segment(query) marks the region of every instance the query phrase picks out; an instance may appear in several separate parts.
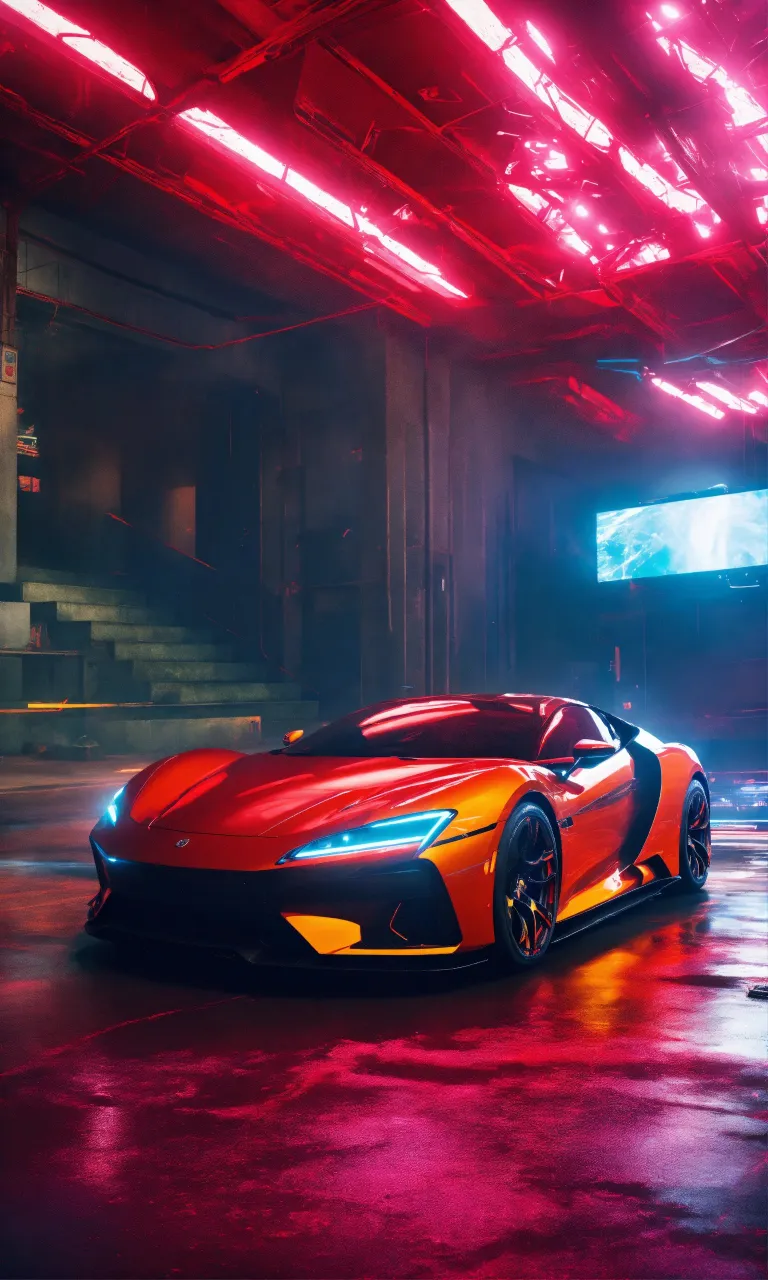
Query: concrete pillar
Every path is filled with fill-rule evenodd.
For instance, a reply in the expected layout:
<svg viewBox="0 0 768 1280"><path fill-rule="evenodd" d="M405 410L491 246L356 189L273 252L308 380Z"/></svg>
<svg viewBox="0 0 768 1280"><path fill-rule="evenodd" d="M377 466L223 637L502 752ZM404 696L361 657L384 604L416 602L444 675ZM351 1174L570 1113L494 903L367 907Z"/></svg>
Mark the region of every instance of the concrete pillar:
<svg viewBox="0 0 768 1280"><path fill-rule="evenodd" d="M415 694L446 692L450 686L450 626L451 538L450 487L450 380L448 363L425 334L402 333L396 328L386 336L385 421L388 534L388 579L391 644L392 697L411 691Z"/></svg>
<svg viewBox="0 0 768 1280"><path fill-rule="evenodd" d="M512 473L510 460L514 417L506 396L492 383L484 369L457 365L452 381L450 458L453 564L453 667L450 681L452 689L502 691L513 681L515 662L514 646L512 526Z"/></svg>
<svg viewBox="0 0 768 1280"><path fill-rule="evenodd" d="M453 556L451 506L450 396L450 363L426 334L425 349L425 384L426 528L426 597L425 668L426 692L436 694L447 693L451 688L452 646L452 600Z"/></svg>
<svg viewBox="0 0 768 1280"><path fill-rule="evenodd" d="M387 334L385 395L386 477L388 525L388 581L390 612L392 697L426 692L426 558L427 516L425 406L423 344L395 330Z"/></svg>
<svg viewBox="0 0 768 1280"><path fill-rule="evenodd" d="M2 311L0 334L2 341L2 365L0 385L0 583L15 583L17 575L17 373L15 338L15 313L18 247L18 213L14 210L6 210L3 215L0 244L0 304ZM7 358L13 352L13 359Z"/></svg>

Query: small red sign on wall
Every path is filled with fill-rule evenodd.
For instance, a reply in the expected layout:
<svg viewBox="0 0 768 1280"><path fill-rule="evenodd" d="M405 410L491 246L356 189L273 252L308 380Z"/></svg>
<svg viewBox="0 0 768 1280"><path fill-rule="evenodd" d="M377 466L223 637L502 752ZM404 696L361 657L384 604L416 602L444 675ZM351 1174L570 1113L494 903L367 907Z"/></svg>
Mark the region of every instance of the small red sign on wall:
<svg viewBox="0 0 768 1280"><path fill-rule="evenodd" d="M18 357L17 351L10 347L2 347L2 381L8 383L17 384L17 379Z"/></svg>

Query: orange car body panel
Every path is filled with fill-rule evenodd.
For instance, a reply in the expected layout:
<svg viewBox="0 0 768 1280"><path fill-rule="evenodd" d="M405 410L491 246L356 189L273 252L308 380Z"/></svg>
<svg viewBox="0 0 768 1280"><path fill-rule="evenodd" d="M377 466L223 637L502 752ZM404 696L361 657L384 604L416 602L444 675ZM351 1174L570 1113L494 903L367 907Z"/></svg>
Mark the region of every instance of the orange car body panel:
<svg viewBox="0 0 768 1280"><path fill-rule="evenodd" d="M194 751L158 764L128 782L125 798L126 813L114 826L104 817L94 829L93 839L109 858L167 867L246 872L275 869L284 855L308 841L350 827L431 809L452 809L457 815L420 857L435 865L447 889L462 937L456 951L486 947L494 941L493 888L498 847L509 815L527 796L547 804L557 824L561 848L561 883L558 922L587 911L657 876L647 860L660 858L670 876L678 875L680 828L684 796L693 775L704 776L696 755L685 746L663 744L641 732L639 739L660 763L661 789L645 842L627 866L622 864L622 845L639 801L633 761L624 747L607 760L576 769L566 779L543 766L495 759L420 760L333 758L263 754L250 757L227 751ZM308 936L324 937L323 948L350 954L348 945L333 947L333 921L337 915L340 942L354 935L354 927L339 909L322 928L300 914L295 917ZM392 858L387 852L344 855L344 863L373 867ZM307 863L287 862L278 871L299 887ZM340 855L312 858L313 868L339 863ZM385 954L408 954L407 946Z"/></svg>

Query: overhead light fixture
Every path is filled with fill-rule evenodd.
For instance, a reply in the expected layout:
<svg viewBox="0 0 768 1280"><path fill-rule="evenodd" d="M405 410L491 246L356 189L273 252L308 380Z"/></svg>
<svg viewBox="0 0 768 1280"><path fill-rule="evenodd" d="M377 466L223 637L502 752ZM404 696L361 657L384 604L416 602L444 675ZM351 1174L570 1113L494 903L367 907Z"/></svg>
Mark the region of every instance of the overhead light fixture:
<svg viewBox="0 0 768 1280"><path fill-rule="evenodd" d="M335 197L326 192L315 184L293 169L288 169L285 178L286 184L318 207L323 209L333 217L351 227L355 226L351 209Z"/></svg>
<svg viewBox="0 0 768 1280"><path fill-rule="evenodd" d="M657 377L652 377L651 381L658 389L673 397L681 400L711 417L717 419L722 419L725 415L722 411L699 396L687 393L675 386Z"/></svg>
<svg viewBox="0 0 768 1280"><path fill-rule="evenodd" d="M675 169L675 182L671 181L624 146L619 145L610 129L595 115L561 90L548 74L537 66L483 0L446 0L447 4L492 51L498 52L511 73L533 93L544 106L554 113L586 142L603 152L609 152L631 177L673 211L689 215L712 217L712 212L703 197L689 185L681 190L679 183L687 176L665 155L665 162ZM548 44L545 53L555 61ZM530 22L525 26L533 40Z"/></svg>
<svg viewBox="0 0 768 1280"><path fill-rule="evenodd" d="M0 4L33 24L69 51L83 58L131 90L150 101L157 98L154 88L143 72L120 55L97 39L86 29L59 14L39 0L0 0Z"/></svg>
<svg viewBox="0 0 768 1280"><path fill-rule="evenodd" d="M586 242L566 220L557 205L540 193L525 187L514 184L507 184L509 192L544 224L564 246L583 256L591 254L592 246Z"/></svg>
<svg viewBox="0 0 768 1280"><path fill-rule="evenodd" d="M764 407L768 407L768 397L762 391L754 390L748 394L748 399Z"/></svg>
<svg viewBox="0 0 768 1280"><path fill-rule="evenodd" d="M178 122L197 131L212 142L221 146L285 186L341 224L361 235L368 252L403 270L411 280L443 296L466 299L468 295L445 278L440 269L394 238L383 232L361 211L356 210L319 186L254 142L246 138L226 122L211 112L200 108L189 108L175 117Z"/></svg>
<svg viewBox="0 0 768 1280"><path fill-rule="evenodd" d="M352 231L374 237L375 245L365 245L375 256L390 260L411 280L443 296L465 299L468 295L445 278L439 268L421 258L406 246L382 232L345 202L328 192L239 132L212 112L198 107L192 107L173 117L180 124L197 132L297 194ZM150 102L156 99L155 90L143 72L93 36L89 31L61 15L38 0L0 0L0 6L27 20L70 52L77 54ZM467 3L477 11L487 8L481 0L456 0L462 5Z"/></svg>
<svg viewBox="0 0 768 1280"><path fill-rule="evenodd" d="M620 146L618 150L619 161L626 171L670 209L690 215L700 212L708 208L703 198L694 189L681 190L670 182L649 164L639 159L626 147Z"/></svg>
<svg viewBox="0 0 768 1280"><path fill-rule="evenodd" d="M589 255L591 246L572 228L566 224L560 232L558 237L565 245L581 255Z"/></svg>
<svg viewBox="0 0 768 1280"><path fill-rule="evenodd" d="M671 39L665 35L656 35L657 42L669 57L675 52L683 66L700 83L713 82L721 88L731 114L732 123L736 127L741 127L764 120L768 123L768 114L747 89L733 80L724 67L697 51L685 40ZM756 140L764 149L768 151L768 134L757 135ZM661 14L669 19L671 6L661 5ZM663 30L658 24L654 24L657 31Z"/></svg>
<svg viewBox="0 0 768 1280"><path fill-rule="evenodd" d="M732 393L726 388L718 383L706 381L701 383L697 381L696 385L702 390L725 404L729 408L746 412L755 415L757 411L753 404Z"/></svg>
<svg viewBox="0 0 768 1280"><path fill-rule="evenodd" d="M464 23L494 52L500 50L513 34L503 24L483 0L446 0L449 6Z"/></svg>
<svg viewBox="0 0 768 1280"><path fill-rule="evenodd" d="M526 20L526 28L530 37L551 61L555 61L553 52L548 42L541 32L536 28L532 22Z"/></svg>
<svg viewBox="0 0 768 1280"><path fill-rule="evenodd" d="M636 249L630 257L620 263L617 270L624 270L647 265L670 258L670 251L658 242L647 242Z"/></svg>
<svg viewBox="0 0 768 1280"><path fill-rule="evenodd" d="M262 171L280 181L285 177L287 166L255 143L247 139L224 121L209 111L199 108L191 108L178 114L176 118L180 123L193 127L211 140L219 144Z"/></svg>

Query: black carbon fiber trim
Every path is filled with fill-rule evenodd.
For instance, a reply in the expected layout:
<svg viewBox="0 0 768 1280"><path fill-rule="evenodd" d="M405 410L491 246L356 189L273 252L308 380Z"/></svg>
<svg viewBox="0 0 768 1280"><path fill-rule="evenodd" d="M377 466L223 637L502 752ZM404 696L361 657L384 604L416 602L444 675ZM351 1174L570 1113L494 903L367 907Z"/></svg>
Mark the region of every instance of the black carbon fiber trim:
<svg viewBox="0 0 768 1280"><path fill-rule="evenodd" d="M458 835L441 840L435 841L431 847L436 847L463 840L475 835L487 833L495 829L499 823L494 823L487 826L480 828Z"/></svg>

